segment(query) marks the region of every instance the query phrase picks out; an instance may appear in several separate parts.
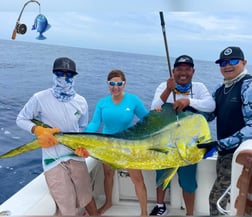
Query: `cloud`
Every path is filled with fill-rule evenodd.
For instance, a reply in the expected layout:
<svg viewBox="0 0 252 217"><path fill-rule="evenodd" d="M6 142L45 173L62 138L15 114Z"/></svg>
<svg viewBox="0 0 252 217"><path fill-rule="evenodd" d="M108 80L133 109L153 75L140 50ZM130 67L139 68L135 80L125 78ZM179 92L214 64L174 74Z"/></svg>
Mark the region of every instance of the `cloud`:
<svg viewBox="0 0 252 217"><path fill-rule="evenodd" d="M29 5L24 12L21 20L27 25L28 29L26 35L18 35L16 40L52 44L119 51L126 52L159 55L165 56L163 37L160 22L159 11L164 11L166 33L169 45L170 53L175 56L181 53L192 53L193 56L205 59L213 58L220 49L231 44L243 47L248 53L248 57L252 55L252 35L250 25L250 21L252 17L251 13L245 10L252 7L252 2L243 0L243 4L237 1L231 0L213 1L179 0L124 0L120 1L116 0L75 0L74 2L62 0L40 0L41 6L41 12L47 16L48 20L52 27L45 35L48 38L44 41L35 40L37 33L30 30L34 20L38 12L36 5ZM0 38L9 40L18 16L24 2L12 0L2 0L0 4L0 10L8 10L0 13L0 19L5 21L0 27ZM245 11L236 11L241 7L238 5L243 5ZM206 50L210 51L206 54Z"/></svg>
<svg viewBox="0 0 252 217"><path fill-rule="evenodd" d="M251 16L249 14L239 13L233 13L229 15L221 13L197 12L173 12L167 14L167 20L169 20L167 28L171 33L173 38L177 40L210 40L215 41L219 40L224 41L232 41L241 40L245 41L250 40L252 36L250 31L247 27Z"/></svg>

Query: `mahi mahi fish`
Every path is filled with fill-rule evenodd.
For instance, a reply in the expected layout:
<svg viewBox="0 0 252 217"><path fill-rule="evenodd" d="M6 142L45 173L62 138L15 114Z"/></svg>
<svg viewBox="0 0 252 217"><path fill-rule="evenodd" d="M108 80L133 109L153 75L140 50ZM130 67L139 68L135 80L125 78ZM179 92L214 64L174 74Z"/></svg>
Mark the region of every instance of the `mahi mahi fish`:
<svg viewBox="0 0 252 217"><path fill-rule="evenodd" d="M209 142L211 139L211 133L207 122L203 115L189 112L178 112L179 119L177 123L176 113L169 102L162 106L162 111L151 110L144 118L133 126L121 132L112 135L108 135L99 133L69 133L63 132L54 135L60 143L74 150L81 147L85 148L88 152L90 156L103 162L111 166L116 169L135 169L150 170L167 169L166 177L159 181L161 182L165 181L163 188L167 185L179 167L197 163L202 159L206 151L205 149L198 149L197 144ZM6 158L15 156L19 154L41 148L36 139L30 143L21 146L1 155L0 158Z"/></svg>

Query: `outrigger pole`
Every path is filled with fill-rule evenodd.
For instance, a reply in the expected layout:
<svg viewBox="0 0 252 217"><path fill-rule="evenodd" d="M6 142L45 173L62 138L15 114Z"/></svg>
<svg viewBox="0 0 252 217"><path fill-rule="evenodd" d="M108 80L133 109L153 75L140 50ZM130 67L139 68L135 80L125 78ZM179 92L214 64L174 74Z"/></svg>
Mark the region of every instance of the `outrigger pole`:
<svg viewBox="0 0 252 217"><path fill-rule="evenodd" d="M172 76L171 65L170 60L168 48L167 37L166 39L165 23L163 13L164 12L160 11L160 17L162 29L164 41L166 54L167 61L168 65L168 69L170 76L171 78ZM179 120L177 111L176 109L176 113L177 125L179 126L178 120ZM175 93L176 92L172 91L173 97L174 102L176 99Z"/></svg>

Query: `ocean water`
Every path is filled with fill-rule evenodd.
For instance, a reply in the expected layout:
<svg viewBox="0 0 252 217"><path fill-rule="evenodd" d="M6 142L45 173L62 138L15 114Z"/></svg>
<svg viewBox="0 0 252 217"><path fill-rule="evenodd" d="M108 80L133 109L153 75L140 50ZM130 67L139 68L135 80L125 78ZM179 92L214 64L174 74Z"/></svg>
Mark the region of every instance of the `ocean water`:
<svg viewBox="0 0 252 217"><path fill-rule="evenodd" d="M79 74L76 78L75 87L76 91L85 97L89 105L89 114L91 119L97 100L102 97L109 93L106 84L106 78L109 71L116 68L124 71L126 75L127 81L126 91L137 94L143 101L147 108L149 108L156 88L160 82L166 80L169 76L167 61L165 56L156 56L98 50L48 45L24 42L0 40L1 55L0 64L0 153L4 153L11 149L26 143L32 140L34 136L16 126L15 120L18 113L33 93L52 86L52 64L56 57L66 56L72 58L76 63ZM41 150L37 150L8 159L0 159L0 204L16 192L42 172L41 161ZM212 62L195 60L195 73L194 80L204 82L211 92L215 86L222 79L217 66ZM214 137L215 125L211 122L211 129ZM171 63L175 59L171 57Z"/></svg>

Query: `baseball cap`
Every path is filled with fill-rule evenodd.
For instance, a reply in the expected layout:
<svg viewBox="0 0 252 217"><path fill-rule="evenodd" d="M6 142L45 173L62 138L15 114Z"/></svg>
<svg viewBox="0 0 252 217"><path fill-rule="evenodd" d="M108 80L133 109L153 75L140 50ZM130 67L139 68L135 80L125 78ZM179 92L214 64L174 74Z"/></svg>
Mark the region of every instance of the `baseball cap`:
<svg viewBox="0 0 252 217"><path fill-rule="evenodd" d="M191 66L192 67L194 67L194 63L192 58L190 56L186 55L182 55L178 57L177 57L174 64L174 67L176 67L181 64L187 64Z"/></svg>
<svg viewBox="0 0 252 217"><path fill-rule="evenodd" d="M222 60L227 59L239 59L244 60L244 56L243 52L240 47L237 47L232 46L225 48L220 54L219 59L214 62L217 64Z"/></svg>
<svg viewBox="0 0 252 217"><path fill-rule="evenodd" d="M77 74L78 74L76 70L76 66L75 62L71 59L67 57L61 57L57 58L54 62L53 67L53 72L60 70L65 71L69 71L76 75Z"/></svg>

